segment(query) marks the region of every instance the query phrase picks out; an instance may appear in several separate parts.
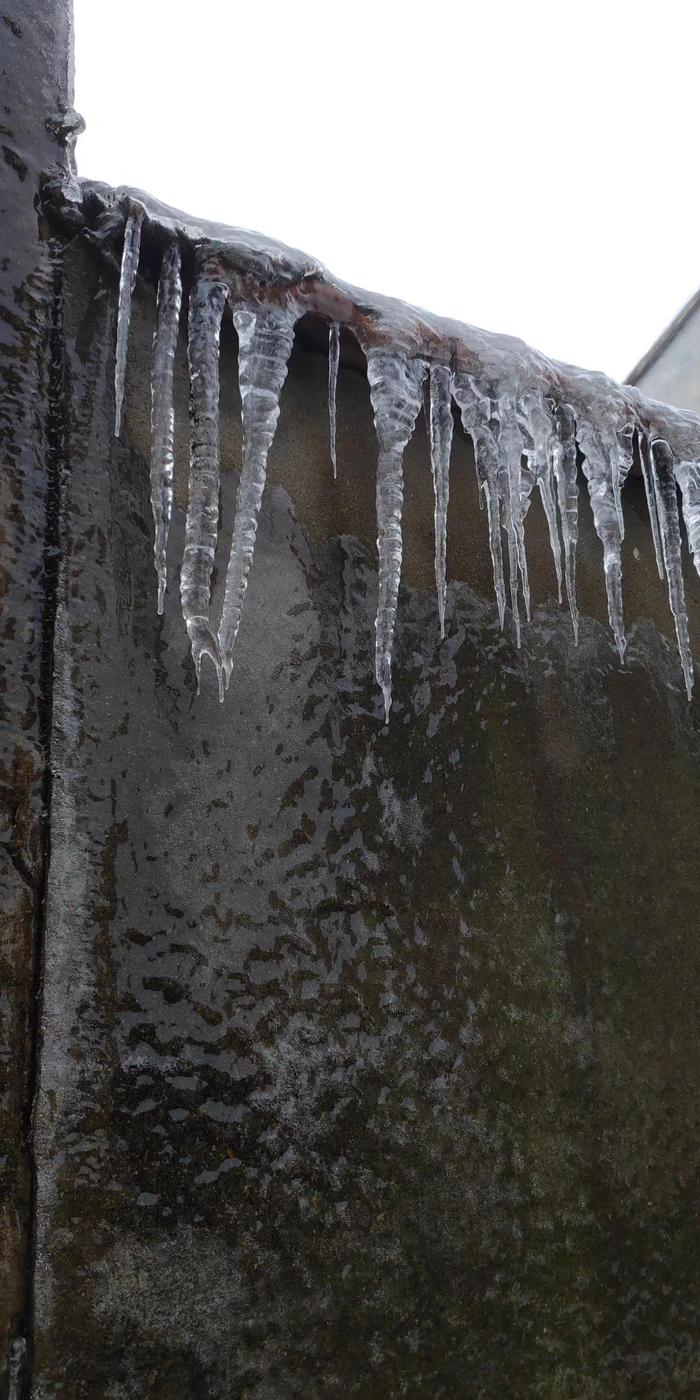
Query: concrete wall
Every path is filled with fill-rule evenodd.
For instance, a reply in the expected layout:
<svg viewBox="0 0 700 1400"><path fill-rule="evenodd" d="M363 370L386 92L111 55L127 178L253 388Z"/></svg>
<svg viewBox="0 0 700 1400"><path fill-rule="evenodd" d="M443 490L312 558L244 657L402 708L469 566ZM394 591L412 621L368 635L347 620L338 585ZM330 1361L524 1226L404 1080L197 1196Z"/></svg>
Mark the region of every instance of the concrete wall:
<svg viewBox="0 0 700 1400"><path fill-rule="evenodd" d="M620 670L606 627L599 544L582 501L580 648L558 603L539 505L527 517L536 615L520 653L499 633L468 443L456 437L450 515L448 638L439 641L432 575L432 487L422 426L407 454L406 567L400 606L392 723L385 729L371 667L376 582L372 511L375 446L365 378L346 365L339 380L339 484L332 483L326 441L326 358L298 341L286 387L231 688L220 707L210 679L198 698L177 599L177 549L183 538L187 391L183 345L177 363L178 458L173 567L165 618L156 618L147 466L152 287L140 285L135 308L123 442L112 438L115 281L78 245L66 261L65 376L69 387L53 688L51 845L36 1132L37 1216L34 1393L37 1397L382 1397L683 1397L700 1383L696 1217L698 1150L698 705L686 705L639 482L626 487L629 662ZM240 447L233 332L223 335L223 535L215 586L220 595ZM694 640L700 641L698 581L688 577Z"/></svg>
<svg viewBox="0 0 700 1400"><path fill-rule="evenodd" d="M407 452L406 546L391 726L384 728L373 672L375 445L365 377L346 360L339 383L339 483L332 483L325 436L326 362L301 327L282 409L231 688L222 708L209 681L198 698L176 593L187 467L187 389L183 346L177 363L178 452L171 584L165 618L156 617L147 462L153 288L142 281L136 298L123 441L112 437L116 278L80 240L65 252L40 211L41 175L69 171L70 7L50 0L2 16L4 104L0 189L5 235L0 269L2 494L0 1066L0 1314L3 1400L159 1400L306 1397L531 1397L541 1400L695 1397L700 1380L698 1250L698 704L686 705L639 482L625 486L628 661L621 671L607 631L599 544L583 507L579 555L580 647L555 600L544 523L534 503L527 524L536 615L520 652L499 633L468 442L456 436L450 514L448 637L439 641L432 575L432 490L422 427ZM223 331L223 538L215 576L220 599L240 450L234 335ZM700 646L698 579L687 576L693 641Z"/></svg>

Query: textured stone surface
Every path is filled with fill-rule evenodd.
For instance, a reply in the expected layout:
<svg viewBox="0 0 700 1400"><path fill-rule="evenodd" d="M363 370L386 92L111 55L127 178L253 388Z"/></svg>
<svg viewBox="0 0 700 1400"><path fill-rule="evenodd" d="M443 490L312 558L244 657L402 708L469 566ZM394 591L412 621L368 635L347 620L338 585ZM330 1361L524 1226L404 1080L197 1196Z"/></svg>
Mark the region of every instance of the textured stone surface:
<svg viewBox="0 0 700 1400"><path fill-rule="evenodd" d="M627 486L629 665L621 672L605 628L598 547L586 513L580 555L583 642L574 650L565 613L548 599L553 583L542 520L528 517L537 615L520 655L498 630L466 442L456 441L452 497L448 637L440 644L432 582L431 486L422 431L407 455L406 580L400 603L392 724L385 729L371 670L375 592L372 509L375 448L364 380L346 368L339 385L339 485L332 483L325 430L325 359L298 346L292 362L229 695L220 708L210 675L197 699L172 569L165 619L156 618L147 464L147 370L153 300L142 288L135 308L124 442L111 438L115 287L85 252L68 258L66 329L71 395L54 676L53 796L37 1153L39 1171L34 1395L173 1400L196 1397L536 1397L543 1400L693 1397L700 1381L696 1215L698 1152L698 707L685 704L674 646L653 624L668 625L638 485ZM224 530L216 583L222 585L239 447L232 334L223 342ZM183 364L179 365L180 429L173 559L183 538ZM688 579L696 645L699 595Z"/></svg>

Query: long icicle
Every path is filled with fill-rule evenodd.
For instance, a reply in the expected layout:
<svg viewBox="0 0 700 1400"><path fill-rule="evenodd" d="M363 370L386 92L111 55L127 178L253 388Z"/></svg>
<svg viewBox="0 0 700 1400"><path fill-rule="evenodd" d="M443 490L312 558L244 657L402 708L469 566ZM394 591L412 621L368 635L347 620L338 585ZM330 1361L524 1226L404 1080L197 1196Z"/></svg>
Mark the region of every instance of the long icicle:
<svg viewBox="0 0 700 1400"><path fill-rule="evenodd" d="M616 433L618 449L617 454L613 458L613 487L620 530L620 537L623 541L625 537L625 527L621 495L622 489L633 465L634 453L634 427L628 426L623 430Z"/></svg>
<svg viewBox="0 0 700 1400"><path fill-rule="evenodd" d="M506 601L501 536L501 523L499 489L499 459L497 445L490 426L491 409L489 400L480 394L472 377L461 373L454 376L452 390L459 407L464 429L472 439L478 486L486 502L491 560L501 631L504 626Z"/></svg>
<svg viewBox="0 0 700 1400"><path fill-rule="evenodd" d="M156 324L153 343L151 378L151 500L155 531L154 558L158 581L158 613L162 615L166 586L167 547L173 496L174 435L173 380L174 360L177 346L182 295L180 251L177 242L172 242L163 255L158 286Z"/></svg>
<svg viewBox="0 0 700 1400"><path fill-rule="evenodd" d="M393 641L402 561L403 452L411 436L422 405L422 386L428 366L421 360L411 360L398 353L381 349L369 349L367 353L367 370L379 448L376 491L378 537L377 541L379 568L375 650L375 669L377 681L382 690L387 723L391 705L391 674Z"/></svg>
<svg viewBox="0 0 700 1400"><path fill-rule="evenodd" d="M448 365L432 364L430 368L430 400L429 427L431 462L435 503L434 515L435 535L435 570L441 638L445 636L447 526L447 516L449 500L449 469L453 430L452 403L452 375Z"/></svg>
<svg viewBox="0 0 700 1400"><path fill-rule="evenodd" d="M681 547L676 480L674 475L672 453L667 443L662 439L658 439L651 444L651 454L663 555L668 583L669 602L674 619L679 653L688 699L691 698L694 680L693 663L688 631L688 625L681 562Z"/></svg>
<svg viewBox="0 0 700 1400"><path fill-rule="evenodd" d="M336 432L337 420L337 385L339 364L340 342L340 325L336 322L332 322L329 328L328 394L329 406L329 419L330 453L334 480L337 476Z"/></svg>
<svg viewBox="0 0 700 1400"><path fill-rule="evenodd" d="M189 487L185 545L181 573L181 600L199 688L202 659L207 654L216 668L221 699L223 691L219 646L209 620L211 579L217 540L219 508L219 350L221 322L227 296L227 286L215 275L209 275L206 270L198 275L190 295L188 349L190 378L191 441Z"/></svg>
<svg viewBox="0 0 700 1400"><path fill-rule="evenodd" d="M239 380L241 396L243 433L243 457L226 583L225 596L219 632L219 644L226 687L229 682L232 666L232 654L239 626L256 537L258 518L266 476L268 453L274 437L279 414L279 401L293 344L296 313L292 308L278 307L261 308L239 303L234 307L233 318L239 341Z"/></svg>
<svg viewBox="0 0 700 1400"><path fill-rule="evenodd" d="M497 401L496 412L498 427L498 443L502 483L501 492L509 551L511 606L515 630L517 648L521 646L521 631L518 600L518 569L520 573L527 620L530 621L530 592L524 536L524 524L522 490L522 466L523 444L513 401L508 395L501 395Z"/></svg>
<svg viewBox="0 0 700 1400"><path fill-rule="evenodd" d="M550 547L554 562L559 603L562 599L561 544L558 525L554 473L555 432L552 417L540 393L531 392L523 396L521 406L532 441L534 477L541 498L548 527Z"/></svg>
<svg viewBox="0 0 700 1400"><path fill-rule="evenodd" d="M578 644L579 620L576 596L576 550L578 538L578 487L577 478L576 423L572 408L567 404L559 404L555 411L557 434L554 445L553 466L557 492L564 550L565 583L575 641Z"/></svg>
<svg viewBox="0 0 700 1400"><path fill-rule="evenodd" d="M595 528L603 547L604 571L610 623L621 662L623 662L626 643L623 618L622 585L621 538L613 480L614 464L617 460L618 446L616 436L596 429L589 424L579 422L579 438L584 457L583 469L587 480Z"/></svg>
<svg viewBox="0 0 700 1400"><path fill-rule="evenodd" d="M640 460L654 547L658 573L660 579L664 579L663 552L662 548L658 515L657 501L651 462L651 453L649 440L646 434L640 431L638 435Z"/></svg>
<svg viewBox="0 0 700 1400"><path fill-rule="evenodd" d="M115 366L115 436L119 437L121 429L125 384L128 341L133 293L138 269L141 235L144 212L142 206L136 205L130 209L125 228L120 275Z"/></svg>

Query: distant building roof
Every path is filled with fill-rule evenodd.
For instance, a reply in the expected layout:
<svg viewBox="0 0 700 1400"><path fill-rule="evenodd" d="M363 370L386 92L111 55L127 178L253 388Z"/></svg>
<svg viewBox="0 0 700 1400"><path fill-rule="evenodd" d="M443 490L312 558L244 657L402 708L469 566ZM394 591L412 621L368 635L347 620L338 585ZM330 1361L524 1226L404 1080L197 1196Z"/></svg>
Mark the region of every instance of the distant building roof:
<svg viewBox="0 0 700 1400"><path fill-rule="evenodd" d="M626 382L636 386L650 397L696 412L700 411L700 289L688 301L640 360L627 377Z"/></svg>

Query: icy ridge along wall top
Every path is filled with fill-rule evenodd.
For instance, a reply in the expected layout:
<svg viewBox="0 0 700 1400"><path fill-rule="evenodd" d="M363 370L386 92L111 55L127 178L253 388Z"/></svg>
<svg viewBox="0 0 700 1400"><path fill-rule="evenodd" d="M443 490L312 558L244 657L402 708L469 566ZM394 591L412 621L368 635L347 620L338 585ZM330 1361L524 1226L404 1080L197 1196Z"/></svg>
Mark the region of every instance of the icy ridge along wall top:
<svg viewBox="0 0 700 1400"><path fill-rule="evenodd" d="M578 631L575 564L578 527L577 467L580 456L602 550L609 619L621 660L625 649L622 594L623 485L636 460L643 476L659 574L666 579L687 695L692 695L693 673L681 565L681 513L696 568L700 573L700 418L652 401L603 375L551 361L515 338L489 333L350 286L302 253L252 232L194 220L139 191L82 181L79 188L47 184L45 200L68 228L84 232L120 263L115 381L116 433L121 430L131 304L143 236L157 243L161 256L152 362L152 434L151 483L159 612L163 608L169 526L173 495L173 369L184 283L189 285L188 335L191 423L189 498L180 585L182 607L198 681L204 655L216 669L221 699L228 681L253 552L266 470L297 319L312 312L329 322L330 458L336 471L335 408L341 326L352 332L364 351L379 448L376 487L379 577L374 666L388 716L391 703L391 659L402 559L403 454L422 408L428 424L435 500L435 569L441 633L445 627L447 509L454 398L474 447L479 486L486 508L495 589L501 626L506 612L506 586L518 646L521 602L529 620L530 602L524 523L534 488L541 494L559 588L565 587L575 636ZM222 612L217 627L211 617L211 579L218 532L219 496L219 336L227 304L238 335L243 429L243 457Z"/></svg>

